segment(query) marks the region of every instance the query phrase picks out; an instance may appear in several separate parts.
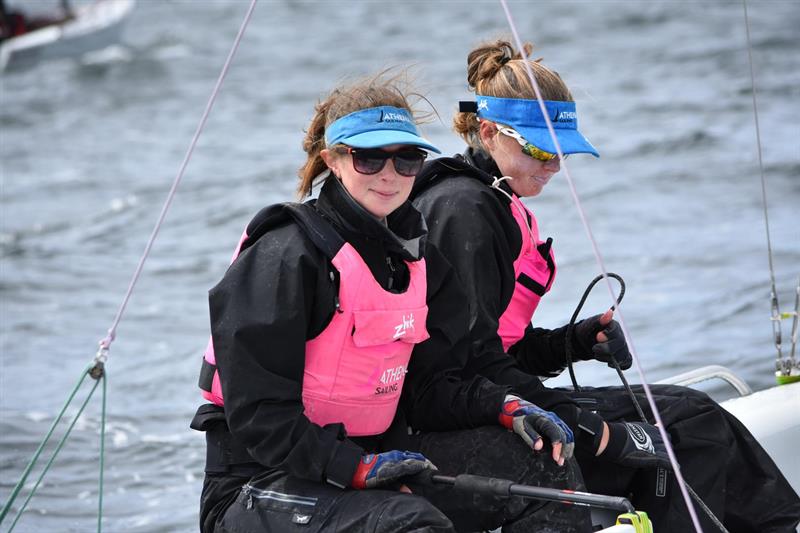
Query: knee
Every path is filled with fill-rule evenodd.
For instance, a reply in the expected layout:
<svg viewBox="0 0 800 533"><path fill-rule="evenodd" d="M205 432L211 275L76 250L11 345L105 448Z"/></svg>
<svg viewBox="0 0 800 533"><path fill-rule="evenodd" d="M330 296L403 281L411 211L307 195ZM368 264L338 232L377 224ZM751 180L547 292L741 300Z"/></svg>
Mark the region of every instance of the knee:
<svg viewBox="0 0 800 533"><path fill-rule="evenodd" d="M374 527L369 530L378 533L389 533L410 531L419 532L448 532L455 531L452 523L445 514L424 497L411 494L397 493L397 494L382 500L374 511L375 521Z"/></svg>

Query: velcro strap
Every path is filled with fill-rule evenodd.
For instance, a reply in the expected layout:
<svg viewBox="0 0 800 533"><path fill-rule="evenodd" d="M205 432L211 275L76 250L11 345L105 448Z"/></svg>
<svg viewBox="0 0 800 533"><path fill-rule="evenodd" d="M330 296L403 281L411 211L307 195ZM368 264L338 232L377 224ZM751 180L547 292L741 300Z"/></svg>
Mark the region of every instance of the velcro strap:
<svg viewBox="0 0 800 533"><path fill-rule="evenodd" d="M213 378L217 369L216 365L210 363L203 357L202 364L198 385L200 389L208 392L212 391Z"/></svg>
<svg viewBox="0 0 800 533"><path fill-rule="evenodd" d="M546 288L539 283L534 280L523 272L517 277L517 282L531 291L535 294L541 297L546 293Z"/></svg>
<svg viewBox="0 0 800 533"><path fill-rule="evenodd" d="M477 102L473 101L459 101L459 112L466 112L477 113L478 109Z"/></svg>

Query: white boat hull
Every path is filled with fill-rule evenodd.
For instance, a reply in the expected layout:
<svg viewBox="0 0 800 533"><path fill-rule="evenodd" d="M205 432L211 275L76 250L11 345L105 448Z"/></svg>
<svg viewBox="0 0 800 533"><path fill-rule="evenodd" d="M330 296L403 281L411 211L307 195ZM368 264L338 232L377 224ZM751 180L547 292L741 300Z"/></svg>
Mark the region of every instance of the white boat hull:
<svg viewBox="0 0 800 533"><path fill-rule="evenodd" d="M720 403L724 408L739 419L757 439L773 459L796 492L800 495L800 382L774 387Z"/></svg>

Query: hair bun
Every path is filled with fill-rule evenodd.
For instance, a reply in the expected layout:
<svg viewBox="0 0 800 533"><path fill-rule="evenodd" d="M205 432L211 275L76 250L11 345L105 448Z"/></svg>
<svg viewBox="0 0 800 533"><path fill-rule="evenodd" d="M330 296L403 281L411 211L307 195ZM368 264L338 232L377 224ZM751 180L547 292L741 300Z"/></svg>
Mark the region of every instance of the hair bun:
<svg viewBox="0 0 800 533"><path fill-rule="evenodd" d="M510 41L503 39L499 39L495 41L484 43L475 48L468 56L467 61L468 65L467 80L471 89L475 90L482 81L492 79L509 61L525 59L533 49L532 43L524 43L523 48L523 54L516 50Z"/></svg>

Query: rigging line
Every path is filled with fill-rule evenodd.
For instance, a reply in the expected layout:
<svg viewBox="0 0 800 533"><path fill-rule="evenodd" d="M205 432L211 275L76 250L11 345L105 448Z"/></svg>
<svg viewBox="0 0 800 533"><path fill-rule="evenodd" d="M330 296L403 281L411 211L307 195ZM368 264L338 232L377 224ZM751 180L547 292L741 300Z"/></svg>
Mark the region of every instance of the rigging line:
<svg viewBox="0 0 800 533"><path fill-rule="evenodd" d="M31 500L40 486L42 481L57 457L69 437L77 422L89 402L100 381L96 379L93 385L85 399L76 413L61 439L49 459L26 498L20 507L7 533L11 533L22 516ZM88 369L83 376L88 375ZM46 439L42 444L42 448L46 442ZM78 385L83 381L82 377ZM9 500L9 509L11 502ZM54 422L53 428L56 427ZM48 440L50 435L48 433ZM31 464L32 467L34 461Z"/></svg>
<svg viewBox="0 0 800 533"><path fill-rule="evenodd" d="M39 458L46 445L78 391L86 376L88 375L93 365L89 365L82 373L78 381L71 392L61 410L52 423L45 437L35 452L24 470L20 479L12 491L0 512L0 523L1 525L12 506L20 491L23 487L29 475Z"/></svg>
<svg viewBox="0 0 800 533"><path fill-rule="evenodd" d="M109 348L115 337L117 328L148 256L176 192L212 108L246 29L258 0L251 0L251 2L229 53L207 103L198 126L169 192L153 230L147 243L113 323L109 329L106 337L101 340L97 358L104 361Z"/></svg>
<svg viewBox="0 0 800 533"><path fill-rule="evenodd" d="M636 351L628 332L621 309L618 307L617 311L620 324L634 361L644 391L656 422L656 426L663 440L681 492L696 531L702 533L702 531L696 511L686 488L687 485L680 471L679 465L651 391L646 379ZM537 97L539 106L544 117L550 135L554 143L556 150L564 169L564 173L581 220L591 244L596 259L607 285L612 301L615 301L613 288L603 260L585 215L572 179L567 166L564 161L563 152L544 104L542 96L528 61L522 61ZM506 0L499 0L503 8L518 49L522 52L524 50Z"/></svg>
<svg viewBox="0 0 800 533"><path fill-rule="evenodd" d="M766 181L762 153L762 145L757 100L753 58L752 53L752 44L749 19L746 0L742 0L744 16L749 67L757 147L757 152L760 174L762 197L762 204L764 216L769 268L771 284L771 297L773 334L778 355L777 370L784 371L781 364L782 358L780 313L776 285L773 260L767 202Z"/></svg>

